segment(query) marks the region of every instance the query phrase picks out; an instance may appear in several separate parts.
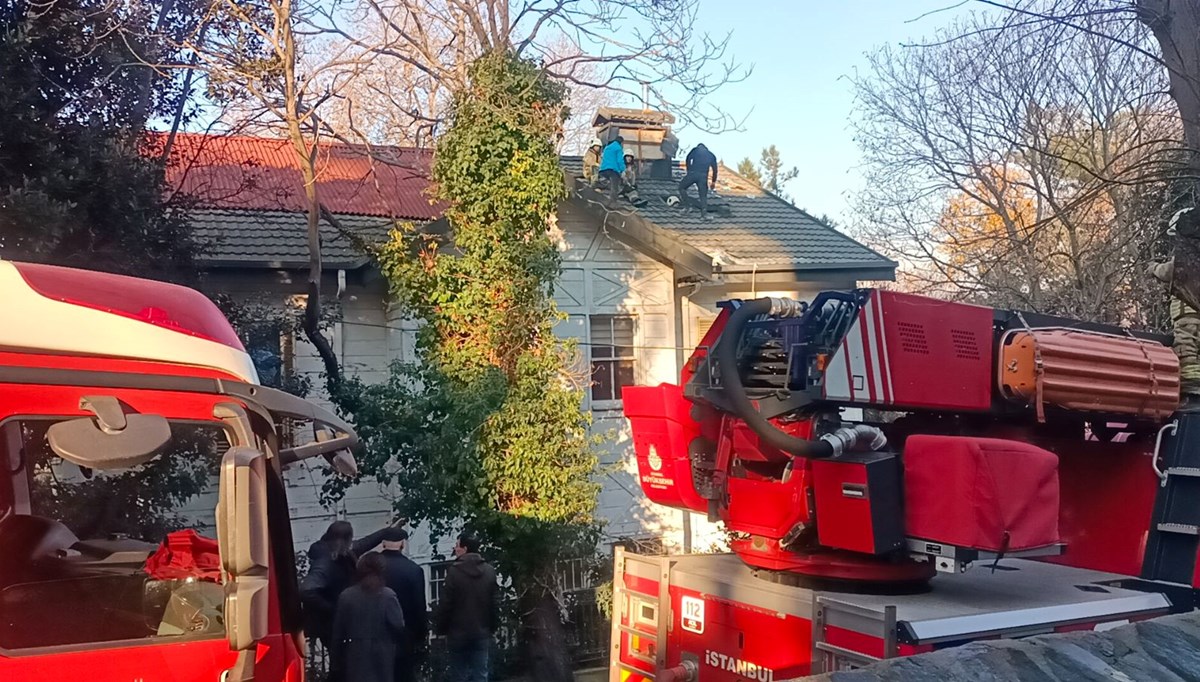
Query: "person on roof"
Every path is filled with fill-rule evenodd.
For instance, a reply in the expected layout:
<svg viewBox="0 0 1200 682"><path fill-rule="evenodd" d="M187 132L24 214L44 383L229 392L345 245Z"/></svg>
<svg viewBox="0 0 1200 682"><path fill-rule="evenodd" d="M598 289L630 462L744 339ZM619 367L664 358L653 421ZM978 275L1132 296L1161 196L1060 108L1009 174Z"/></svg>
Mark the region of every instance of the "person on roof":
<svg viewBox="0 0 1200 682"><path fill-rule="evenodd" d="M688 189L693 185L697 186L701 216L707 219L707 201L709 188L715 189L718 175L718 161L714 154L703 144L698 144L687 156L685 162L685 174L678 186L678 192L681 202L686 198ZM711 181L708 177L711 171Z"/></svg>
<svg viewBox="0 0 1200 682"><path fill-rule="evenodd" d="M623 187L622 176L626 170L623 146L623 138L618 136L603 149L599 171L600 177L609 183L609 196L610 202L615 202Z"/></svg>
<svg viewBox="0 0 1200 682"><path fill-rule="evenodd" d="M598 169L600 164L602 143L598 137L593 137L588 148L583 157L583 175L586 182L592 186L596 183L598 176Z"/></svg>
<svg viewBox="0 0 1200 682"><path fill-rule="evenodd" d="M638 165L635 158L632 154L627 153L623 156L626 169L622 176L623 187L622 196L633 205L638 207L642 206L646 203L640 196L637 189L638 183Z"/></svg>

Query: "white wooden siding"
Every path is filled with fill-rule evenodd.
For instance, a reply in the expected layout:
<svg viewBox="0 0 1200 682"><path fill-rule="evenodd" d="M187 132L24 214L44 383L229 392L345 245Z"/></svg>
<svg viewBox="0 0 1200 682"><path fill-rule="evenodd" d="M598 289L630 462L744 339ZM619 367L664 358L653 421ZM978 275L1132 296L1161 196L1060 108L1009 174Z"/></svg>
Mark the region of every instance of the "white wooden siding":
<svg viewBox="0 0 1200 682"><path fill-rule="evenodd" d="M636 380L639 385L678 381L677 356L686 357L717 313L716 301L752 295L750 291L731 291L718 286L677 290L671 268L621 243L575 206L565 204L559 215L563 271L554 291L557 305L568 316L554 327L556 335L581 341L577 371L587 373L590 369L587 340L589 315L633 315L636 319ZM682 547L682 512L648 503L638 485L628 425L617 402L593 405L588 400L584 406L593 411L594 431L611 437L603 448L599 515L606 520L605 539L659 537L674 551ZM333 343L348 373L372 382L385 379L390 361L413 361L416 323L403 317L400 307L387 304L383 284L371 287L349 286L341 298L343 322L332 330ZM372 480L357 485L331 510L320 505L319 494L326 473L323 461L302 463L285 472L296 547L302 550L319 537L331 521L340 518L352 521L357 534L366 534L390 522L393 493ZM285 298L303 292L304 280L294 281L284 274L264 272L251 275L213 277L209 287L238 296L276 292L282 305ZM323 368L312 347L301 338L296 344L295 368L312 379L315 399L325 404L320 374ZM693 546L697 551L720 545L724 537L717 525L708 523L702 515L692 515ZM429 560L434 553L447 554L454 540L443 540L440 547L430 547L426 532L413 528L409 552L417 561ZM676 352L674 296L688 294L681 303L684 352ZM755 293L808 297L823 287L815 285L804 290ZM196 501L197 509L211 508L216 499ZM333 280L324 289L327 299L337 290Z"/></svg>

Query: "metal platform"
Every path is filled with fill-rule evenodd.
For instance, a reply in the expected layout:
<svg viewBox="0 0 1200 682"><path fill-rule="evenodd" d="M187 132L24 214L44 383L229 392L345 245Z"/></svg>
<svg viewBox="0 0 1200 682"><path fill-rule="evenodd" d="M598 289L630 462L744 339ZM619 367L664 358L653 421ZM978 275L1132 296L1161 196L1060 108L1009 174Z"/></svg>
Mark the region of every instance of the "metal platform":
<svg viewBox="0 0 1200 682"><path fill-rule="evenodd" d="M1020 559L1002 559L995 568L978 564L962 574L940 574L931 581L929 592L903 595L877 595L815 590L776 584L756 577L753 571L733 555L686 555L659 559L670 564L670 584L712 597L811 620L816 596L833 609L825 623L883 639L882 625L889 607L894 607L898 641L908 644L933 644L992 636L1016 637L1050 631L1065 625L1167 614L1171 604L1163 594L1132 590L1116 586L1128 576ZM647 571L645 577L657 581L661 573L631 563L630 572Z"/></svg>

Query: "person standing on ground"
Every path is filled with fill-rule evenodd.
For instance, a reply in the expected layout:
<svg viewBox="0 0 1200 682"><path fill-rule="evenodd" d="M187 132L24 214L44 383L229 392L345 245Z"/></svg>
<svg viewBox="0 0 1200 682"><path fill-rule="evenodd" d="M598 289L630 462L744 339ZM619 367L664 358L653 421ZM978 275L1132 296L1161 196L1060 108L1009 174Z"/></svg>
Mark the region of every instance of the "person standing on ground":
<svg viewBox="0 0 1200 682"><path fill-rule="evenodd" d="M396 595L385 583L385 566L383 557L378 553L369 553L359 559L356 568L357 583L346 589L339 597L332 629L331 672L340 680L347 682L393 682L398 643L404 634L404 617Z"/></svg>
<svg viewBox="0 0 1200 682"><path fill-rule="evenodd" d="M479 555L480 539L472 533L465 532L459 536L454 552L457 558L448 570L435 619L436 634L446 636L450 654L450 682L487 682L491 639L497 625L498 591L496 571Z"/></svg>
<svg viewBox="0 0 1200 682"><path fill-rule="evenodd" d="M312 544L308 550L309 570L301 584L301 599L303 608L306 634L317 639L328 650L330 646L330 634L336 606L340 594L353 583L358 557L377 546L382 540L388 529L383 529L357 541L353 540L353 528L349 522L340 520L332 523L320 539Z"/></svg>
<svg viewBox="0 0 1200 682"><path fill-rule="evenodd" d="M417 668L426 647L428 635L428 622L425 586L425 574L422 568L405 555L408 533L401 528L394 528L384 537L382 555L385 565L385 583L397 595L403 614L406 627L405 634L400 643L395 671L395 682L415 682Z"/></svg>
<svg viewBox="0 0 1200 682"><path fill-rule="evenodd" d="M700 211L702 218L707 219L707 201L709 188L715 189L718 175L718 161L714 154L708 150L704 144L698 144L687 156L685 162L685 174L678 186L678 193L681 201L685 200L689 186L695 185L698 191ZM708 176L711 172L711 182Z"/></svg>
<svg viewBox="0 0 1200 682"><path fill-rule="evenodd" d="M623 139L618 136L603 149L599 171L600 177L609 183L609 197L610 203L615 203L622 190L622 177L626 169L624 158Z"/></svg>

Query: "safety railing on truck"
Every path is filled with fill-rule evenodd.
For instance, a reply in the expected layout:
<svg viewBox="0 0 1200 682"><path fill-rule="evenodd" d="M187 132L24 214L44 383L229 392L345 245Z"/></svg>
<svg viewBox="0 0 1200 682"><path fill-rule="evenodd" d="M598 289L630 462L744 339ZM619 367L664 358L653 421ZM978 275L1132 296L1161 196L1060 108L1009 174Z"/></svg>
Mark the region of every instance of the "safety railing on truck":
<svg viewBox="0 0 1200 682"><path fill-rule="evenodd" d="M814 595L812 617L812 663L811 674L815 675L828 672L847 670L862 667L883 659L896 657L898 653L896 605L885 606L882 612L824 596ZM882 658L832 644L827 641L827 631L828 627L859 632L879 632L884 645Z"/></svg>

